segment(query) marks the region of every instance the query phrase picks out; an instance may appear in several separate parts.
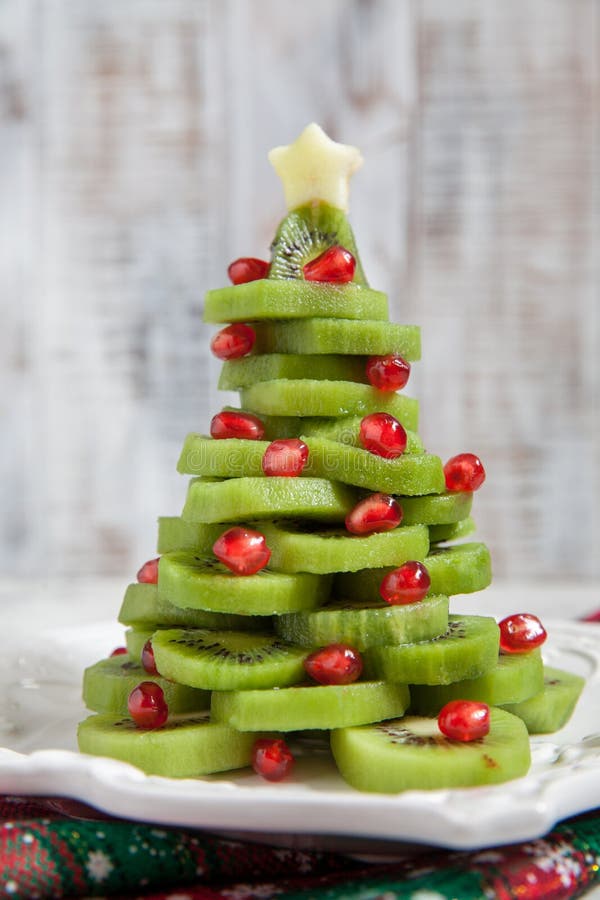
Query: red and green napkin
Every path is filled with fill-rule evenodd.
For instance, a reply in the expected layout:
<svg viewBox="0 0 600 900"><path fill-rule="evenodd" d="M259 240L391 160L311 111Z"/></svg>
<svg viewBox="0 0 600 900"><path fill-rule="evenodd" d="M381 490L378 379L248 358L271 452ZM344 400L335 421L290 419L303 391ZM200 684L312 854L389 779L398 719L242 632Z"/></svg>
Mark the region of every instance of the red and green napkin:
<svg viewBox="0 0 600 900"><path fill-rule="evenodd" d="M584 895L600 878L600 810L562 822L541 840L462 853L428 847L400 861L365 863L341 854L302 851L223 839L208 833L114 819L73 801L59 799L0 797L0 897L20 899L81 897L142 898L149 900L249 900L311 898L318 900L409 900L567 900Z"/></svg>

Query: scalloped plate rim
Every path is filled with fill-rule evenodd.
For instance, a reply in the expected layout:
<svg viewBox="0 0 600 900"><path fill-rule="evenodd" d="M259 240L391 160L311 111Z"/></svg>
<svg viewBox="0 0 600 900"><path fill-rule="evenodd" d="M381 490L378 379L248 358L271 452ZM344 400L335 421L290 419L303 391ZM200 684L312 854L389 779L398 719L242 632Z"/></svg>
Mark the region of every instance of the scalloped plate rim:
<svg viewBox="0 0 600 900"><path fill-rule="evenodd" d="M556 653L582 653L594 667L579 706L598 712L598 721L575 742L560 743L561 733L531 739L534 752L564 759L555 768L543 760L525 777L498 786L429 791L410 791L397 795L364 794L347 786L338 777L320 790L318 762L316 784L295 781L266 786L253 773L228 778L175 780L146 775L131 765L106 758L87 756L68 750L42 748L26 753L0 747L0 791L14 795L61 795L82 801L109 814L156 824L203 828L213 831L268 835L275 842L290 843L286 836L311 835L319 846L319 836L338 837L343 848L344 838L364 839L366 848L375 840L391 847L408 842L460 849L475 849L541 837L559 820L600 806L600 664L600 633L595 634L597 626L570 621L548 620L549 646ZM477 815L473 816L473 800L477 801Z"/></svg>

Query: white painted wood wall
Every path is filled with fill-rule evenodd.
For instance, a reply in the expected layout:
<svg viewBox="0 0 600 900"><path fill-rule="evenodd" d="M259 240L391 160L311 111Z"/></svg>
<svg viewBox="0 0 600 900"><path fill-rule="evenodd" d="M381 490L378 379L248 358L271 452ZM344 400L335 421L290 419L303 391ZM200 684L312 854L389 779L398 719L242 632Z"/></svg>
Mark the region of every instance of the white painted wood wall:
<svg viewBox="0 0 600 900"><path fill-rule="evenodd" d="M217 364L207 352L212 329L201 324L203 292L225 283L227 262L239 255L264 255L283 208L282 191L265 158L269 147L292 140L307 122L317 120L334 138L361 146L367 163L353 183L352 219L372 285L389 292L394 320L422 324L424 354L410 385L421 401L423 431L429 449L445 457L466 449L482 455L489 478L475 505L480 534L492 547L497 575L522 578L585 579L600 575L599 266L600 2L594 0L195 0L0 0L0 396L1 570L15 574L131 572L153 552L156 515L179 513L186 485L174 467L186 431L207 429L210 417L231 397L216 394Z"/></svg>

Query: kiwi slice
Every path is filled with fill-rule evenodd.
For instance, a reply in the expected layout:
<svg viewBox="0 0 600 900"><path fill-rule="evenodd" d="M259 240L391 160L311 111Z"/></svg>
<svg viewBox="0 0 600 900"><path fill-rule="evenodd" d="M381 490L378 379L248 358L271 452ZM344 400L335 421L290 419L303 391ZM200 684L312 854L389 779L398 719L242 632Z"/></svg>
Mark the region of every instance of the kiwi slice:
<svg viewBox="0 0 600 900"><path fill-rule="evenodd" d="M259 414L254 410L224 407L227 411L250 412L260 417L265 427L264 439L270 441L277 439L303 436L328 438L349 446L361 447L359 436L359 429L363 416L358 415L354 416L321 417L311 416L306 417L269 415ZM405 455L424 452L423 443L416 432L405 427L407 438Z"/></svg>
<svg viewBox="0 0 600 900"><path fill-rule="evenodd" d="M306 573L286 574L264 569L254 575L242 576L234 574L218 561L183 552L164 555L160 560L158 593L159 599L165 598L173 604L182 607L186 610L199 609L222 613L233 613L243 616L268 616L314 608L322 604L329 596L332 581L328 576Z"/></svg>
<svg viewBox="0 0 600 900"><path fill-rule="evenodd" d="M499 644L499 628L492 617L450 615L447 631L438 637L421 642L369 648L364 655L366 677L375 677L390 681L414 684L442 685L479 677L494 668L498 662Z"/></svg>
<svg viewBox="0 0 600 900"><path fill-rule="evenodd" d="M157 553L162 554L177 550L194 550L200 553L211 553L213 544L222 532L222 528L217 524L193 523L184 520L180 517L170 516L172 517L158 517L158 534Z"/></svg>
<svg viewBox="0 0 600 900"><path fill-rule="evenodd" d="M364 449L324 438L314 437L302 437L309 448L309 457L305 471L315 475L334 477L339 481L374 491L384 491L391 494L416 495L439 493L446 489L442 462L439 457L427 453L404 454L394 459L385 459Z"/></svg>
<svg viewBox="0 0 600 900"><path fill-rule="evenodd" d="M288 516L331 521L342 521L358 500L357 492L349 486L322 478L291 478L275 476L271 477L247 477L224 480L216 480L205 478L191 480L181 517L192 522L233 522L237 523L244 520L283 517Z"/></svg>
<svg viewBox="0 0 600 900"><path fill-rule="evenodd" d="M274 353L268 354L252 355L238 359L230 360L223 363L218 384L220 390L236 391L256 383L278 379L299 379L306 378L367 383L366 370L367 357L358 356L291 354Z"/></svg>
<svg viewBox="0 0 600 900"><path fill-rule="evenodd" d="M388 299L384 293L353 283L343 285L327 284L303 281L280 281L270 278L208 291L205 297L204 321L211 323L240 322L251 322L255 320L269 320L302 319L308 317L331 317L351 320L356 319L381 320L388 321Z"/></svg>
<svg viewBox="0 0 600 900"><path fill-rule="evenodd" d="M151 639L155 631L166 626L159 626L155 629L140 626L136 626L127 629L125 633L125 638L128 655L133 660L140 660L143 648L146 642Z"/></svg>
<svg viewBox="0 0 600 900"><path fill-rule="evenodd" d="M271 730L284 731L297 731L313 729L324 730L368 723L403 715L409 704L409 692L406 685L394 685L379 681L359 681L346 685L297 685L292 687L267 690L213 691L211 705L211 717L213 721L222 721L241 731Z"/></svg>
<svg viewBox="0 0 600 900"><path fill-rule="evenodd" d="M472 517L468 517L458 522L452 524L438 525L429 525L430 541L431 544L450 541L459 540L471 535L476 529L475 523Z"/></svg>
<svg viewBox="0 0 600 900"><path fill-rule="evenodd" d="M110 715L94 715L81 722L78 729L78 743L80 752L118 759L136 766L147 774L176 778L192 777L235 769L250 765L254 743L258 737L256 733L243 734L222 723L212 723L207 713L182 716L171 716L164 726L150 730L138 729L131 719Z"/></svg>
<svg viewBox="0 0 600 900"><path fill-rule="evenodd" d="M377 391L373 386L345 381L333 381L304 378L297 379L274 380L257 383L240 391L242 408L255 410L259 414L293 416L320 416L331 417L336 415L367 414L380 411L389 413L396 418L407 428L416 430L418 426L418 404L416 400L403 394Z"/></svg>
<svg viewBox="0 0 600 900"><path fill-rule="evenodd" d="M333 440L302 435L309 448L309 459L302 476L328 478L373 490L377 489L400 490L421 494L443 487L443 471L441 461L437 456L422 453L405 454L394 460L386 460L361 448L346 445ZM180 473L215 478L263 477L262 458L270 442L232 438L215 440L208 436L192 433L186 437L177 468ZM455 502L452 495L444 495L442 504L428 503L431 497L415 497L416 503L400 498L405 514L404 524L429 524L430 519L457 516L468 509L469 503L461 499L465 496L457 493ZM197 535L192 527L187 535L174 524L169 526L171 533L170 540L166 539L167 526L163 525L161 546L174 544L181 532L182 541L194 549L194 541L208 553L218 535L214 525L206 525ZM178 549L172 545L167 549Z"/></svg>
<svg viewBox="0 0 600 900"><path fill-rule="evenodd" d="M530 767L530 749L527 731L520 719L503 710L493 708L490 712L491 724L489 733L483 738L470 742L453 741L440 732L435 718L411 716L371 725L334 730L331 735L331 749L341 775L353 787L367 792L395 793L411 789L440 789L500 783L525 775Z"/></svg>
<svg viewBox="0 0 600 900"><path fill-rule="evenodd" d="M429 547L428 529L425 525L402 526L386 532L361 536L353 535L342 529L315 530L311 524L297 521L288 522L266 522L260 527L272 552L269 567L284 572L308 572L323 574L362 569L378 564L393 562L397 566L408 560L425 558Z"/></svg>
<svg viewBox="0 0 600 900"><path fill-rule="evenodd" d="M122 624L153 631L159 626L180 626L227 630L259 630L265 627L265 617L216 612L195 608L183 608L172 603L158 592L158 586L154 584L140 584L134 583L127 587L119 615L119 620Z"/></svg>
<svg viewBox="0 0 600 900"><path fill-rule="evenodd" d="M431 580L431 590L437 593L445 593L449 595L477 592L482 590L490 584L492 579L491 560L489 550L485 544L480 542L472 542L443 548L432 548L425 561Z"/></svg>
<svg viewBox="0 0 600 900"><path fill-rule="evenodd" d="M271 246L272 253L269 274L269 279L286 279L286 287L291 279L303 279L303 266L334 245L340 245L350 252L356 260L356 268L353 280L354 284L366 286L367 282L360 261L353 232L347 217L343 211L322 201L318 201L296 207L280 223Z"/></svg>
<svg viewBox="0 0 600 900"><path fill-rule="evenodd" d="M488 548L482 543L466 543L455 546L432 549L423 561L428 570L431 580L430 593L452 595L480 591L491 583L491 562ZM380 598L379 588L385 575L393 569L387 568L370 569L350 574L344 573L335 576L333 592L335 596L356 599L373 599Z"/></svg>
<svg viewBox="0 0 600 900"><path fill-rule="evenodd" d="M242 477L263 477L262 460L265 451L269 445L269 441L263 441L235 438L215 439L201 434L191 433L186 436L177 466L177 471L182 474L188 474L212 477L237 478ZM213 543L220 534L216 533ZM214 526L208 526L214 532Z"/></svg>
<svg viewBox="0 0 600 900"><path fill-rule="evenodd" d="M396 497L403 510L403 524L408 525L420 523L428 525L449 524L455 523L468 517L471 510L473 494L469 492L457 492L453 493L445 493L433 496L424 496Z"/></svg>
<svg viewBox="0 0 600 900"><path fill-rule="evenodd" d="M302 427L301 434L306 437L312 437L321 438L341 443L345 445L362 448L359 435L362 416L344 416L333 418L317 417L298 420ZM407 443L405 451L405 455L424 452L423 444L417 433L409 429L405 429L407 434Z"/></svg>
<svg viewBox="0 0 600 900"><path fill-rule="evenodd" d="M274 625L277 634L289 642L307 647L322 646L338 642L346 643L361 651L372 646L409 643L425 641L445 633L448 627L448 598L439 595L426 597L422 602L404 605L393 606L382 601L346 602L339 600L330 602L324 607L310 611L283 615L276 618Z"/></svg>
<svg viewBox="0 0 600 900"><path fill-rule="evenodd" d="M303 662L307 654L305 649L292 646L269 632L251 633L231 631L211 631L204 629L170 629L156 632L152 639L156 667L162 676L180 683L207 690L230 690L277 687L284 687L302 681L305 677Z"/></svg>
<svg viewBox="0 0 600 900"><path fill-rule="evenodd" d="M260 322L253 325L256 336L254 353L333 354L364 356L398 354L411 363L421 358L420 327L372 320L335 319L314 317L309 319L297 319L284 322Z"/></svg>
<svg viewBox="0 0 600 900"><path fill-rule="evenodd" d="M159 676L149 675L140 663L126 653L105 659L85 669L83 681L83 699L86 706L94 712L124 716L128 715L127 701L132 690L143 681L153 681L162 688L170 713L185 713L206 710L210 707L210 693L170 682Z"/></svg>
<svg viewBox="0 0 600 900"><path fill-rule="evenodd" d="M509 655L500 654L496 666L485 674L476 678L445 685L414 685L411 689L411 711L421 715L436 715L447 702L459 699L481 701L493 706L503 706L509 703L517 703L543 690L544 670L540 649L535 649L529 653Z"/></svg>
<svg viewBox="0 0 600 900"><path fill-rule="evenodd" d="M523 720L529 733L533 734L552 733L562 728L570 718L585 684L585 679L580 676L555 668L547 666L544 669L543 686L540 692L521 702L503 706L506 710Z"/></svg>

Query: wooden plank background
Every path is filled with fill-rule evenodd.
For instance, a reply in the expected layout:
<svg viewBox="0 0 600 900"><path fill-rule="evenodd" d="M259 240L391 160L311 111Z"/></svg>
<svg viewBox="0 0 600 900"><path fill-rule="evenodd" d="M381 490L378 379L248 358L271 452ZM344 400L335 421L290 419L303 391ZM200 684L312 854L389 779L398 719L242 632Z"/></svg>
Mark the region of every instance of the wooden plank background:
<svg viewBox="0 0 600 900"><path fill-rule="evenodd" d="M360 145L367 162L353 183L352 217L371 285L389 292L394 319L422 324L424 355L412 378L412 393L420 398L426 446L443 456L472 449L485 461L489 478L475 505L480 533L491 545L497 575L522 579L587 580L600 575L599 269L600 6L598 0L310 0L294 3L270 0L0 0L0 394L1 570L15 575L129 572L153 552L156 515L179 513L186 483L173 470L186 431L207 429L210 416L232 397L215 392L219 365L207 353L211 329L200 323L204 290L224 284L227 262L239 255L264 255L284 205L280 187L265 158L269 147L293 140L307 122L317 120L336 139Z"/></svg>

